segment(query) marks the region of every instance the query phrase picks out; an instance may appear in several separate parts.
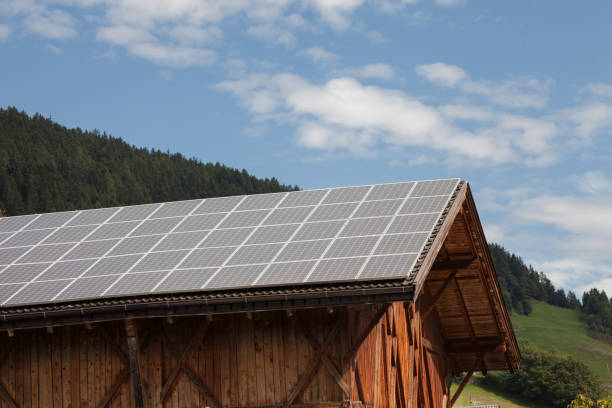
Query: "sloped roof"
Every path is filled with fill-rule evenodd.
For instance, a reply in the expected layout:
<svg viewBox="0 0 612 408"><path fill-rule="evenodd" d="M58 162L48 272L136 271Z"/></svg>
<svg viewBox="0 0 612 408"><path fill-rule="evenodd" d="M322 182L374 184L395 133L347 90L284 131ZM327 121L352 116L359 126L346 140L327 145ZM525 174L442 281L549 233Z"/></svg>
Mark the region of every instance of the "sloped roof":
<svg viewBox="0 0 612 408"><path fill-rule="evenodd" d="M96 301L112 301L118 298L179 296L183 294L253 292L307 292L331 286L410 285L419 274L434 237L463 182L458 179L449 179L218 198L0 218L0 309L6 309Z"/></svg>

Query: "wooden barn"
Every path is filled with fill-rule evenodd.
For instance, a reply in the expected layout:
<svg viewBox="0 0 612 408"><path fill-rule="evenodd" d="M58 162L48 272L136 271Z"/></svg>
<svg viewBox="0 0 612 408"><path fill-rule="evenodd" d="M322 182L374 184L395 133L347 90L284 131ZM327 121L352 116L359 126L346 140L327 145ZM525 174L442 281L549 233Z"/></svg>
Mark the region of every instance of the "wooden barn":
<svg viewBox="0 0 612 408"><path fill-rule="evenodd" d="M236 408L343 407L451 407L462 387L451 396L451 378L465 372L500 370L517 371L520 355L468 183L458 179L450 179L207 199L124 207L1 218L0 225L0 407L188 407Z"/></svg>

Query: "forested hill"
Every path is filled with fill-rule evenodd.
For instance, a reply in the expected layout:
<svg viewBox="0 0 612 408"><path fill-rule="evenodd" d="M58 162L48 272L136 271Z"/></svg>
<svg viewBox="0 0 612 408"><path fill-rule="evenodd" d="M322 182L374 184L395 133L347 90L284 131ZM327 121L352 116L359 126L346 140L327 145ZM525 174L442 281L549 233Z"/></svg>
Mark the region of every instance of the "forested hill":
<svg viewBox="0 0 612 408"><path fill-rule="evenodd" d="M176 154L134 147L120 139L101 133L66 128L38 114L31 116L14 108L0 109L0 209L7 215L13 215L115 206L229 195L276 192L298 188L281 184L275 179L259 179L242 170L232 169L218 163L205 163Z"/></svg>

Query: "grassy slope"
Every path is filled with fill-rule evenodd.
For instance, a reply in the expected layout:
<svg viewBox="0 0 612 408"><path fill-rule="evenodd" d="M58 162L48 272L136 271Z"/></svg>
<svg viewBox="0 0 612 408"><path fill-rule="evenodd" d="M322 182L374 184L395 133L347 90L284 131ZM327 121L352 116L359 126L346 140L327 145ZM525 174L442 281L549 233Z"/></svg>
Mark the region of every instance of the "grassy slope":
<svg viewBox="0 0 612 408"><path fill-rule="evenodd" d="M496 391L492 391L475 384L468 384L464 389L458 400L454 405L455 407L466 406L470 406L472 404L477 405L498 404L503 408L540 408L530 404L528 405L520 401L515 400L513 397L506 395L501 395ZM453 394L458 385L454 384L451 390Z"/></svg>
<svg viewBox="0 0 612 408"><path fill-rule="evenodd" d="M586 364L602 378L602 382L612 385L612 380L608 372L608 366L612 372L612 346L588 337L584 328L580 323L578 311L565 309L534 301L532 314L528 316L513 314L512 321L519 343L527 342L532 345L543 350L550 350L555 349L564 354L569 354ZM489 403L496 403L505 408L533 408L532 404L526 405L507 396L503 396L474 384L470 384L464 390L455 406L469 406L470 399L484 404ZM454 385L453 391L458 386Z"/></svg>
<svg viewBox="0 0 612 408"><path fill-rule="evenodd" d="M561 353L568 354L588 365L593 371L597 373L605 384L611 384L610 372L612 372L612 346L596 340L588 336L579 319L579 311L555 307L541 302L533 302L533 312L530 316L512 315L512 321L519 343L528 342L532 345L543 350L557 349Z"/></svg>

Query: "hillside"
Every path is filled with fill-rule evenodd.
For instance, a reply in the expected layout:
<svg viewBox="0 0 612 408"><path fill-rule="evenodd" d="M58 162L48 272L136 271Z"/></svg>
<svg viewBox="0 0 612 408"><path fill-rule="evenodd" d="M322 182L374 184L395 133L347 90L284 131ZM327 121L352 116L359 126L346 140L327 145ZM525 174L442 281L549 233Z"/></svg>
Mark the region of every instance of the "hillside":
<svg viewBox="0 0 612 408"><path fill-rule="evenodd" d="M580 321L580 311L562 308L532 300L533 312L528 316L513 314L512 321L519 343L526 343L543 350L551 350L555 349L564 354L568 354L583 362L599 376L604 384L612 385L612 346L589 337L583 325Z"/></svg>
<svg viewBox="0 0 612 408"><path fill-rule="evenodd" d="M259 179L242 170L232 169L218 163L203 163L198 160L186 158L180 154L173 154L131 146L122 140L100 133L67 128L39 115L30 116L14 108L0 109L0 182L0 209L7 215L14 215L168 201L206 197L286 191L297 187L281 185L276 179Z"/></svg>

